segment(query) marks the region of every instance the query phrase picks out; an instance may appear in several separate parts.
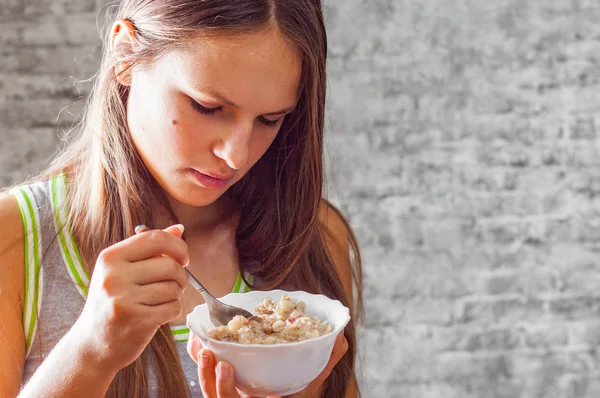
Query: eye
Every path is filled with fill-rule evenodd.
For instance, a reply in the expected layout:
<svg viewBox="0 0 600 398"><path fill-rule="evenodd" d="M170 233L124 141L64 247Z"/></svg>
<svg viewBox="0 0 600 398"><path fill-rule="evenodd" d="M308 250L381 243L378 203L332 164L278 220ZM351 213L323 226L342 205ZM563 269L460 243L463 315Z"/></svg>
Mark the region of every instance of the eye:
<svg viewBox="0 0 600 398"><path fill-rule="evenodd" d="M222 110L222 107L209 108L202 105L192 98L189 98L192 107L198 112L205 115L214 115L217 111ZM281 122L285 117L285 116L275 120L269 120L262 116L258 117L260 122L264 125L269 128L276 128Z"/></svg>
<svg viewBox="0 0 600 398"><path fill-rule="evenodd" d="M266 126L266 127L273 128L277 127L283 119L284 117L274 120L270 120L265 118L261 116L261 117L258 118L260 122Z"/></svg>
<svg viewBox="0 0 600 398"><path fill-rule="evenodd" d="M202 114L208 115L212 115L217 111L221 109L221 107L209 108L206 107L200 104L196 101L194 99L190 98L190 100L191 104L194 109Z"/></svg>

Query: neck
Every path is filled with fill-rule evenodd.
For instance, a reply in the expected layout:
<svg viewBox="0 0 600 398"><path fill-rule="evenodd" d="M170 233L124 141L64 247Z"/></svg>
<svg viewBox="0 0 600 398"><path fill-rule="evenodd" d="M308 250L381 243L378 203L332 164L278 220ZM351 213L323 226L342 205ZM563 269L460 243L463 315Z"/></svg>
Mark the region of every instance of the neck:
<svg viewBox="0 0 600 398"><path fill-rule="evenodd" d="M230 199L224 196L209 205L200 207L187 205L166 194L167 203L170 209L162 205L158 205L155 220L156 225L161 228L177 223L183 224L188 236L195 231L203 231L213 228L231 218L231 216L237 213L235 203Z"/></svg>

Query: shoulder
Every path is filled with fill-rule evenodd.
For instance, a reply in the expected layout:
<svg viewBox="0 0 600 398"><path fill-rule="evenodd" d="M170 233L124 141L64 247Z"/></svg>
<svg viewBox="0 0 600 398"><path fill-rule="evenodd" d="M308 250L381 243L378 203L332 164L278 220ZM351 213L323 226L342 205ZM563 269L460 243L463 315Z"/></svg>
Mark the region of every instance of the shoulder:
<svg viewBox="0 0 600 398"><path fill-rule="evenodd" d="M4 392L9 395L18 393L22 378L22 372L25 356L24 331L22 325L22 310L21 305L24 301L24 258L23 225L20 208L16 199L10 192L0 192L0 250L0 311L3 321L0 330L2 337L0 341L0 350L4 363L12 364L5 369L3 368L4 375L0 380L0 392Z"/></svg>
<svg viewBox="0 0 600 398"><path fill-rule="evenodd" d="M323 200L320 207L320 221L326 246L340 278L349 297L352 298L352 265L350 255L350 241L352 234L350 227L348 223L340 211L328 201Z"/></svg>
<svg viewBox="0 0 600 398"><path fill-rule="evenodd" d="M13 250L15 245L22 244L23 238L23 225L21 211L16 198L13 194L7 191L0 192L0 217L3 221L0 225L0 257L3 257L9 249Z"/></svg>
<svg viewBox="0 0 600 398"><path fill-rule="evenodd" d="M23 236L24 230L21 212L16 198L9 192L0 192L0 219L4 221L0 225L0 267L2 270L0 273L0 289L5 289L14 290L22 298L24 289L23 282L24 263Z"/></svg>
<svg viewBox="0 0 600 398"><path fill-rule="evenodd" d="M350 226L339 209L325 199L321 203L319 215L321 225L322 225L327 245L329 250L338 251L343 251L349 256L349 244Z"/></svg>

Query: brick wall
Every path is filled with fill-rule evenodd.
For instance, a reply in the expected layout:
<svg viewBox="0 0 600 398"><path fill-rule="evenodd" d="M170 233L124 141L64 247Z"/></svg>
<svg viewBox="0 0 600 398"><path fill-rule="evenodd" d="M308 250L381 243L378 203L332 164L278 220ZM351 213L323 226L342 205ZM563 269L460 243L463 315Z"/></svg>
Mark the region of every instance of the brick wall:
<svg viewBox="0 0 600 398"><path fill-rule="evenodd" d="M600 108L600 4L593 0L431 0L325 1L330 43L328 111L330 194L348 216L362 245L365 267L367 316L362 330L362 384L365 397L437 397L444 398L517 397L600 397L600 317L600 242L600 165L597 112ZM77 119L80 105L69 106L90 89L86 82L74 87L73 82L92 76L99 61L99 39L94 25L102 0L2 0L0 15L0 184L5 186L41 169L55 149L62 129Z"/></svg>
<svg viewBox="0 0 600 398"><path fill-rule="evenodd" d="M593 1L512 1L329 1L328 22L331 46L330 74L331 90L329 119L336 162L332 162L336 198L356 229L365 254L367 317L364 332L364 389L367 397L600 397L600 358L596 350L600 337L600 200L600 163L598 133L600 102L600 3Z"/></svg>

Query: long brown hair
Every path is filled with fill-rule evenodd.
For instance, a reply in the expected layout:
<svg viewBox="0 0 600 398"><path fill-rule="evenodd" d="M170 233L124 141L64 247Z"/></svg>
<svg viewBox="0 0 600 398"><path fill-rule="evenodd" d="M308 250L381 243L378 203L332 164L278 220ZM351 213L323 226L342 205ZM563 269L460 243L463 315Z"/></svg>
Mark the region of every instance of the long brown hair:
<svg viewBox="0 0 600 398"><path fill-rule="evenodd" d="M354 255L353 272L356 293L353 320L344 331L350 348L322 387L325 397L342 397L353 375L356 352L355 321L362 308L360 257L355 239L346 221L323 197L323 143L327 42L320 0L122 0L110 20L129 20L135 29L137 43L135 52L128 61L130 67L150 64L173 48L201 34L236 34L268 27L279 29L303 57L301 92L297 108L285 119L273 144L247 175L226 193L240 205L241 215L236 237L241 271L250 272L261 280L261 289L286 287L324 294L349 306L352 299L345 292L326 243L332 236L320 218L324 206L332 208L345 224ZM111 52L107 29L103 60L84 116L73 140L44 175L49 176L65 172L72 183L68 184L69 223L79 243L82 254L91 272L99 251L133 235L135 226L154 219L147 205L149 196L160 200L157 186L134 148L127 128L126 113L128 87L119 84L115 70L117 61ZM163 394L172 397L185 397L190 395L169 326L162 326L140 358L119 372L109 388L108 397L147 396L147 365L154 362L158 386Z"/></svg>

